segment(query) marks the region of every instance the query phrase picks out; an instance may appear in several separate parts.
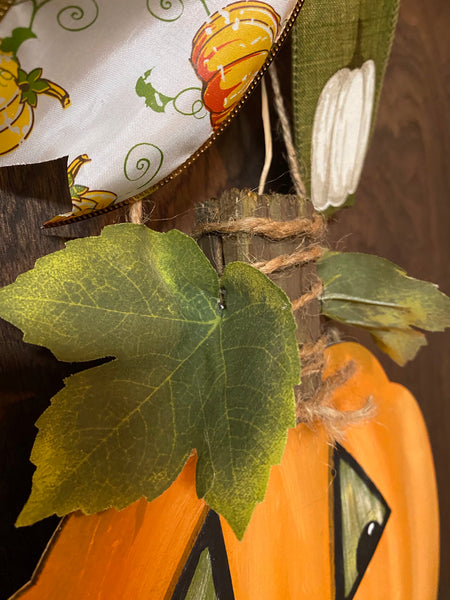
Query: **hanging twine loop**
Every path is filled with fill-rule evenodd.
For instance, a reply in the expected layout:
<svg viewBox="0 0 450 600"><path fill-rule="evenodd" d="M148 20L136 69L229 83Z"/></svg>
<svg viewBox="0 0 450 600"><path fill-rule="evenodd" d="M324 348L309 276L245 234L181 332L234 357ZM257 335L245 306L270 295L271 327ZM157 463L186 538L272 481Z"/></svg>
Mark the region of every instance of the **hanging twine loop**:
<svg viewBox="0 0 450 600"><path fill-rule="evenodd" d="M272 278L283 288L283 274L293 272L296 277L307 280L307 285L301 284L301 296L291 300L299 331L302 327L312 329L297 335L302 369L302 383L295 388L297 424L301 422L313 428L320 423L327 431L331 440L341 439L348 426L369 418L375 413L373 403L370 398L361 409L354 411L340 411L332 406L333 393L353 376L356 366L352 363L342 366L336 373L324 379L322 375L325 367L325 350L329 342L329 336L320 334L318 303L323 291L323 284L316 274L314 263L321 258L324 252L326 225L322 216L315 212L306 198L307 192L301 175L294 145L288 116L284 104L275 65L269 68L274 100L284 139L291 178L295 189L298 206L302 206L300 216L294 219L287 208L284 214L285 220L256 216L255 212L260 209L266 210L266 214L272 215L271 205L276 203L278 207L274 212L283 212L280 196L262 196L272 155L272 143L266 86L262 87L262 111L266 145L266 159L260 181L258 196L260 202L253 205L254 212L248 208L252 205L251 192L232 190L228 198L222 197L213 208L209 204L192 234L205 250L202 238L214 237L222 240L235 235L235 246L232 259L242 259ZM251 238L260 237L269 243L281 243L283 250L288 248L289 252L282 252L265 260L257 260L261 255L254 257L249 251L246 255L241 249L262 248L265 255L264 244L251 244ZM225 256L224 247L215 242L215 250L210 257L220 276L229 259ZM313 321L317 323L315 327L307 327ZM289 240L295 242L285 244Z"/></svg>
<svg viewBox="0 0 450 600"><path fill-rule="evenodd" d="M237 234L259 235L265 237L270 240L279 241L289 238L302 237L300 236L313 238L317 241L323 239L325 231L325 224L323 218L317 213L310 217L301 217L288 221L276 221L270 218L256 217L250 217L222 222L210 222L197 225L192 232L192 236L197 239L203 235L213 233L222 235Z"/></svg>
<svg viewBox="0 0 450 600"><path fill-rule="evenodd" d="M261 236L273 241L282 241L288 239L298 238L299 242L295 251L289 254L283 254L266 261L251 261L250 264L267 275L318 260L323 255L324 249L319 245L323 240L325 232L325 222L321 216L316 214L311 217L302 217L289 221L276 221L270 218L250 217L222 222L213 222L200 224L193 229L192 236L197 240L205 235L212 234L220 236L243 234L250 236ZM322 290L321 282L316 281L306 296L295 301L295 310L305 306L307 302L319 296Z"/></svg>
<svg viewBox="0 0 450 600"><path fill-rule="evenodd" d="M200 243L202 239L212 237L223 240L230 239L229 245L238 238L248 240L243 246L249 246L253 238L262 238L273 250L273 244L281 243L290 240L294 249L288 253L283 253L267 260L256 260L255 257L245 256L246 262L271 277L287 272L292 277L301 277L305 266L316 262L325 252L326 225L324 219L317 213L284 221L263 217L250 216L220 220L220 200L217 207L209 212L211 219L197 225L192 234ZM369 399L361 409L354 411L340 411L332 406L333 393L355 373L355 365L351 363L344 365L333 375L323 380L322 375L325 365L325 350L331 341L329 334L319 334L315 340L299 342L299 351L302 368L302 384L295 388L297 423L303 422L313 429L320 424L327 430L330 440L342 439L345 429L349 426L369 418L374 415L373 402ZM292 308L297 317L298 326L302 328L309 319L319 319L319 310L315 313L308 312L311 305L319 300L323 290L322 282L315 273L315 269L310 270L303 293L292 301ZM235 191L237 203L246 198L246 191ZM258 197L267 200L270 207L270 196ZM219 266L219 273L223 270L224 264Z"/></svg>

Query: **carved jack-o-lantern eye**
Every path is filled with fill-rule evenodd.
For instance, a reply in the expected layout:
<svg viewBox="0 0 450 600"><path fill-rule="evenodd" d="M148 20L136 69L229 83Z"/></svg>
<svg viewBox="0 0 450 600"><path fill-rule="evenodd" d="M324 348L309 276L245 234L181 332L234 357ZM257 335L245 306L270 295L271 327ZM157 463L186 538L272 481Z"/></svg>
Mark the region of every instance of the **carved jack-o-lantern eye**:
<svg viewBox="0 0 450 600"><path fill-rule="evenodd" d="M333 484L334 506L335 552L336 600L351 600L354 596L359 585L374 554L391 512L386 502L378 489L361 467L355 460L339 443L334 450L334 479Z"/></svg>

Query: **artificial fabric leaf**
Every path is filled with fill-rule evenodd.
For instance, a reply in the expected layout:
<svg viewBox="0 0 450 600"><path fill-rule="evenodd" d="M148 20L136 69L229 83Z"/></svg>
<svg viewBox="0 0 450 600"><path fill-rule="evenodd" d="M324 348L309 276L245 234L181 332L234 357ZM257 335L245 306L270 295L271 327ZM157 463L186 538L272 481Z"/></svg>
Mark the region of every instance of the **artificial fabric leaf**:
<svg viewBox="0 0 450 600"><path fill-rule="evenodd" d="M391 357L396 362L402 366L414 358L421 347L427 344L425 335L419 331L411 328L401 329L396 328L394 329L371 329L370 332L379 348Z"/></svg>
<svg viewBox="0 0 450 600"><path fill-rule="evenodd" d="M348 194L353 194L357 187L369 138L369 133L374 124L379 96L397 19L399 0L316 0L306 2L293 28L292 70L293 74L293 105L295 140L301 163L305 185L316 209L321 211L344 204Z"/></svg>
<svg viewBox="0 0 450 600"><path fill-rule="evenodd" d="M381 349L389 354L391 358L401 365L414 358L420 347L426 344L425 336L417 328L428 331L441 331L450 326L450 298L440 291L436 285L409 277L404 270L387 260L376 256L359 253L349 253L329 252L317 263L318 273L324 284L324 290L321 301L322 313L338 321L368 329Z"/></svg>
<svg viewBox="0 0 450 600"><path fill-rule="evenodd" d="M299 363L293 316L287 296L259 271L242 263L229 264L220 279L193 240L175 230L165 234L155 233L143 225L123 224L104 228L101 236L70 241L65 249L38 260L34 269L18 277L17 281L0 291L0 314L24 331L25 341L48 347L59 360L80 361L113 356L115 360L71 376L37 423L39 431L30 459L37 465L31 496L19 517L17 525L27 525L54 513L61 515L80 509L89 514L112 506L120 509L142 496L151 499L162 493L177 476L194 448L198 454L197 491L218 512L226 518L240 537L243 533L256 503L263 499L271 465L280 461L286 440L287 429L295 424L293 387L299 380Z"/></svg>

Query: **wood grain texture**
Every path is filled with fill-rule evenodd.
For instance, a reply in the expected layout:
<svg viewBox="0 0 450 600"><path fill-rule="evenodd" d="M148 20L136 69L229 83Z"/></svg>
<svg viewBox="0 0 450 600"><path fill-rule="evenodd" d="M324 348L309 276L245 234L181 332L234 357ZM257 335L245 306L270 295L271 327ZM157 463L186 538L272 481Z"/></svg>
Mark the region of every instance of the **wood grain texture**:
<svg viewBox="0 0 450 600"><path fill-rule="evenodd" d="M450 294L450 238L449 234L450 212L450 172L448 166L450 150L450 80L449 45L450 5L448 0L434 0L425 3L420 0L402 0L397 32L382 94L375 133L365 166L355 206L340 213L330 230L340 249L375 253L401 265L412 276L437 283L445 293ZM390 378L407 386L420 403L429 430L437 474L441 516L441 565L440 600L450 598L450 571L447 566L450 555L450 484L449 471L450 447L450 332L428 335L429 345L420 351L416 359L403 368L398 367L375 348L368 335L357 333L355 329L346 329L347 335L362 341L379 357Z"/></svg>
<svg viewBox="0 0 450 600"><path fill-rule="evenodd" d="M33 424L49 404L50 398L63 386L63 379L83 366L58 362L47 349L23 343L21 331L1 319L0 326L0 508L2 516L0 523L0 598L6 598L29 578L59 519L50 519L27 528L15 529L14 523L31 489L32 466L29 461L30 450L37 432ZM64 243L68 238L98 234L104 224L125 219L125 215L118 212L78 224L74 227L65 227L49 231L42 230L41 226L50 216L69 210L71 205L67 183L66 158L47 163L4 168L0 168L0 286L9 284L21 273L33 267L37 258L65 247Z"/></svg>
<svg viewBox="0 0 450 600"><path fill-rule="evenodd" d="M22 588L11 600L81 600L85 599L126 600L150 600L158 598L172 599L172 594L191 548L205 519L208 510L204 502L198 499L195 490L195 476L196 458L192 456L176 480L164 493L151 503L142 498L121 512L113 509L87 516L77 512L65 519L56 532L31 582Z"/></svg>

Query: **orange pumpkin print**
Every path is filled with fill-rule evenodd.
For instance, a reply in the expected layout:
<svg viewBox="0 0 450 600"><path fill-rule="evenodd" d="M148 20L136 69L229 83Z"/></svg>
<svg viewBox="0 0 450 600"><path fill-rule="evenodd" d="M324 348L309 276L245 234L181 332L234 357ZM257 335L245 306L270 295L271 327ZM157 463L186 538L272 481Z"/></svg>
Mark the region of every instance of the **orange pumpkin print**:
<svg viewBox="0 0 450 600"><path fill-rule="evenodd" d="M13 596L14 600L78 600L84 598L106 598L110 600L169 600L220 598L230 600L376 600L387 598L402 600L435 600L437 593L438 557L438 508L432 456L424 422L414 398L405 388L388 380L381 367L368 350L354 343L343 343L327 348L327 376L351 360L355 363L355 374L333 394L333 405L342 410L353 410L361 407L367 397L372 396L378 412L374 420L348 428L343 444L332 448L324 430L313 431L302 424L289 432L286 449L281 464L272 468L265 500L256 508L242 541L238 541L227 523L209 509L195 493L195 456L191 457L179 477L165 493L151 503L141 500L120 512L111 509L97 515L85 516L77 513L65 519L45 553L32 581Z"/></svg>
<svg viewBox="0 0 450 600"><path fill-rule="evenodd" d="M280 17L272 7L262 2L240 1L229 5L213 14L194 36L191 61L197 75L203 81L203 103L211 114L211 125L215 130L225 121L238 103L267 58L280 29Z"/></svg>
<svg viewBox="0 0 450 600"><path fill-rule="evenodd" d="M37 68L27 73L20 68L20 62L10 53L0 52L0 155L9 153L16 149L31 133L34 122L34 110L37 105L37 98L40 93L56 98L61 104L64 109L70 105L70 99L68 93L58 85L42 77L42 68Z"/></svg>
<svg viewBox="0 0 450 600"><path fill-rule="evenodd" d="M45 223L44 226L56 223L64 222L67 219L75 216L79 216L103 209L113 204L117 197L115 193L104 190L91 190L86 186L75 183L75 179L83 165L91 160L85 153L75 158L69 165L67 170L69 187L72 203L72 211L64 214L58 215Z"/></svg>

